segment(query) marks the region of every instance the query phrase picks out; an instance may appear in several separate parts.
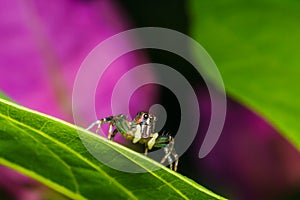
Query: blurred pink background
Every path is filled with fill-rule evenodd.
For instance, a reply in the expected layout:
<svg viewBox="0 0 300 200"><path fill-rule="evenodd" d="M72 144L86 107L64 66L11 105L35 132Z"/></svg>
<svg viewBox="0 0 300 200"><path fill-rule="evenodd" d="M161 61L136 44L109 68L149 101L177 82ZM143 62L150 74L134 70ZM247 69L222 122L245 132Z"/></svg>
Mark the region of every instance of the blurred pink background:
<svg viewBox="0 0 300 200"><path fill-rule="evenodd" d="M90 1L66 0L55 0L46 2L42 0L27 1L9 0L1 0L0 5L0 39L1 45L0 52L0 90L13 100L20 104L35 110L72 122L72 89L76 74L82 62L91 50L102 41L113 35L129 28L129 23L125 14L116 2L112 0ZM102 85L98 87L96 98L98 114L102 117L110 116L110 96L116 82L128 69L147 61L143 53L126 55L115 61L109 68L101 80ZM44 199L41 187L38 183L1 166L0 175L0 191L7 195L5 198L20 199ZM155 91L149 87L138 94L137 99L146 96L142 102L137 103L133 101L131 107L135 112L148 105L155 97ZM115 49L120 45L131 45L127 40L122 44L115 44ZM134 80L126 82L127 86L134 84ZM148 76L152 76L149 71Z"/></svg>
<svg viewBox="0 0 300 200"><path fill-rule="evenodd" d="M112 0L54 0L50 1L34 0L29 1L13 0L1 0L0 5L0 89L12 99L20 104L38 111L72 122L71 96L74 79L82 61L97 44L112 35L135 26L135 20L140 22L144 19L137 18L118 1ZM201 122L198 136L191 147L181 159L179 167L179 172L195 180L204 186L223 196L233 199L273 199L300 199L300 156L298 151L264 120L247 108L234 101L229 99L227 117L225 127L220 139L214 149L208 156L201 160L197 156L203 137L201 133L205 131L210 116L209 105L209 97L199 88L198 94L201 110ZM0 168L0 199L20 199L36 200L50 198L51 194L47 188L34 181L4 167ZM113 86L120 76L132 67L149 61L146 55L142 51L134 54L130 54L114 62L101 81L108 86L99 89L96 96L97 110L100 117L104 117L110 114L109 101ZM147 88L137 95L137 99L147 96L141 104L133 101L131 107L134 113L149 105L157 98L157 91ZM180 21L172 18L159 18L158 14L150 10L153 15L153 19L145 19L147 26L169 23L174 27L179 27L175 22L187 24L184 20ZM158 7L157 13L163 9L169 13L180 3L171 1L167 3L146 3ZM175 16L183 14L174 10ZM180 12L184 7L178 6ZM155 76L149 72L148 76ZM134 81L127 84L134 84Z"/></svg>

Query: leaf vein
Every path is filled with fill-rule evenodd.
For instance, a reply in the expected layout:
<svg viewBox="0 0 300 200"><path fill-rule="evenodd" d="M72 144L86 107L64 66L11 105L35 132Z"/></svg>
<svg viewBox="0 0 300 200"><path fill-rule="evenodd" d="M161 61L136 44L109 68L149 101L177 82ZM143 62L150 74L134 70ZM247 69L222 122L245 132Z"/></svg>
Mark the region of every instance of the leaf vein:
<svg viewBox="0 0 300 200"><path fill-rule="evenodd" d="M11 125L20 131L27 135L35 141L44 147L56 158L62 163L63 163L63 165L69 169L70 173L70 174L72 178L73 183L76 189L76 193L80 194L78 186L78 183L76 178L73 172L72 167L65 162L61 157L54 152L46 145L41 142L16 125L10 121L8 121ZM4 115L0 114L1 117L4 117L2 116Z"/></svg>
<svg viewBox="0 0 300 200"><path fill-rule="evenodd" d="M2 114L0 114L3 117L13 121L17 124L18 124L27 128L33 131L50 140L63 148L64 148L89 165L102 174L110 180L117 186L122 190L130 197L133 199L138 199L130 191L119 182L110 176L104 171L96 165L86 159L75 151L64 144L51 137L45 133L29 126L8 116L6 116ZM12 103L8 103L6 104L10 104ZM2 99L1 101L3 101Z"/></svg>

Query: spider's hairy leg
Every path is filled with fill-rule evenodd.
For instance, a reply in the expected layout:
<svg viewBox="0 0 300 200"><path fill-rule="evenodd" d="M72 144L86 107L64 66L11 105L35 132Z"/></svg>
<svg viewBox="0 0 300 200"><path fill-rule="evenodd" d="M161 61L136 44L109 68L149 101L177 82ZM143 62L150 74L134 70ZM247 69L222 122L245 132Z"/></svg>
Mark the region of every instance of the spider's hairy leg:
<svg viewBox="0 0 300 200"><path fill-rule="evenodd" d="M146 145L144 155L147 156L148 152L148 147Z"/></svg>
<svg viewBox="0 0 300 200"><path fill-rule="evenodd" d="M170 169L173 169L174 171L178 171L177 170L179 159L179 157L175 150L174 145L174 138L170 137L170 141L169 144L166 145L163 149L165 153L165 156L162 158L161 163L164 163L167 159L170 167ZM175 161L174 165L174 170L173 168L173 162L174 162L172 158L173 155Z"/></svg>
<svg viewBox="0 0 300 200"><path fill-rule="evenodd" d="M172 155L173 155L175 160L174 167L174 171L178 171L177 170L179 159L179 157L175 150L175 148L173 148Z"/></svg>
<svg viewBox="0 0 300 200"><path fill-rule="evenodd" d="M96 134L98 132L100 128L102 123L104 123L100 120L98 120L94 122L87 128L86 129L86 130L90 130L95 126L97 125Z"/></svg>
<svg viewBox="0 0 300 200"><path fill-rule="evenodd" d="M104 118L96 121L89 126L86 130L90 130L95 126L97 126L95 133L98 133L100 129L102 124L105 123L110 123L111 125L109 126L112 126L112 124L113 117L106 117L108 118Z"/></svg>
<svg viewBox="0 0 300 200"><path fill-rule="evenodd" d="M161 161L161 163L164 163L166 160L167 158L169 165L170 169L174 168L173 167L173 159L171 157L171 151L168 146L164 148L163 149L165 153L165 156L164 157Z"/></svg>
<svg viewBox="0 0 300 200"><path fill-rule="evenodd" d="M168 161L168 162L170 166L171 170L172 169L172 165L173 161L172 157L171 157L173 149L169 148L169 146L165 147L163 149L165 153L165 156L162 158L161 163L164 163L167 159Z"/></svg>
<svg viewBox="0 0 300 200"><path fill-rule="evenodd" d="M169 136L169 144L167 144L164 148L165 156L162 158L161 163L164 163L172 153L174 146L174 141L171 136L170 138Z"/></svg>
<svg viewBox="0 0 300 200"><path fill-rule="evenodd" d="M118 131L117 130L116 128L113 132L109 132L108 134L108 138L109 140L113 140L115 135L116 135Z"/></svg>
<svg viewBox="0 0 300 200"><path fill-rule="evenodd" d="M110 123L108 133L108 139L111 140L113 132L113 125L114 124Z"/></svg>

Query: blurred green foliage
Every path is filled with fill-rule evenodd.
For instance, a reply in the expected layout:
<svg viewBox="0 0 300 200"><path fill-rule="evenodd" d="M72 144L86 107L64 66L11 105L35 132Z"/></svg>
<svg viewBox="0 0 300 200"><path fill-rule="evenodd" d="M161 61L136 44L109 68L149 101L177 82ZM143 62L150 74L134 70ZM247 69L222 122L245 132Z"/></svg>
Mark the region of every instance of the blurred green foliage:
<svg viewBox="0 0 300 200"><path fill-rule="evenodd" d="M215 61L223 77L224 82L229 95L250 107L263 116L270 122L287 138L300 149L300 124L298 120L300 113L300 91L299 87L300 63L300 1L294 0L281 1L277 0L254 0L250 1L246 0L226 0L206 1L191 0L189 5L192 36L205 48Z"/></svg>

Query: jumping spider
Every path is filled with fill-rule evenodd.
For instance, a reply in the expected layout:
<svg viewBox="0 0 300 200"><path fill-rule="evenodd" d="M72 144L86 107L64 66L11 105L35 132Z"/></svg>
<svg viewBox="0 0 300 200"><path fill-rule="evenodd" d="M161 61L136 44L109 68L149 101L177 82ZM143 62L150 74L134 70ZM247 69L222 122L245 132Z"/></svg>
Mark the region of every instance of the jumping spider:
<svg viewBox="0 0 300 200"><path fill-rule="evenodd" d="M169 164L170 168L176 171L178 165L179 157L175 150L174 145L174 139L171 135L167 134L160 134L154 131L155 127L156 116L146 112L139 112L136 116L132 122L128 121L125 115L121 114L120 115L107 117L96 121L90 125L87 129L88 130L92 129L95 126L97 126L96 133L100 130L102 123L109 123L108 138L109 140L113 140L114 137L118 132L123 135L126 139L130 140L134 143L138 142L145 145L145 155L147 155L148 151L154 147L159 148L163 148L165 155L162 159L160 163L164 163L167 159ZM174 169L173 167L173 163L174 161ZM172 155L175 159L173 160ZM113 126L115 128L113 131Z"/></svg>

